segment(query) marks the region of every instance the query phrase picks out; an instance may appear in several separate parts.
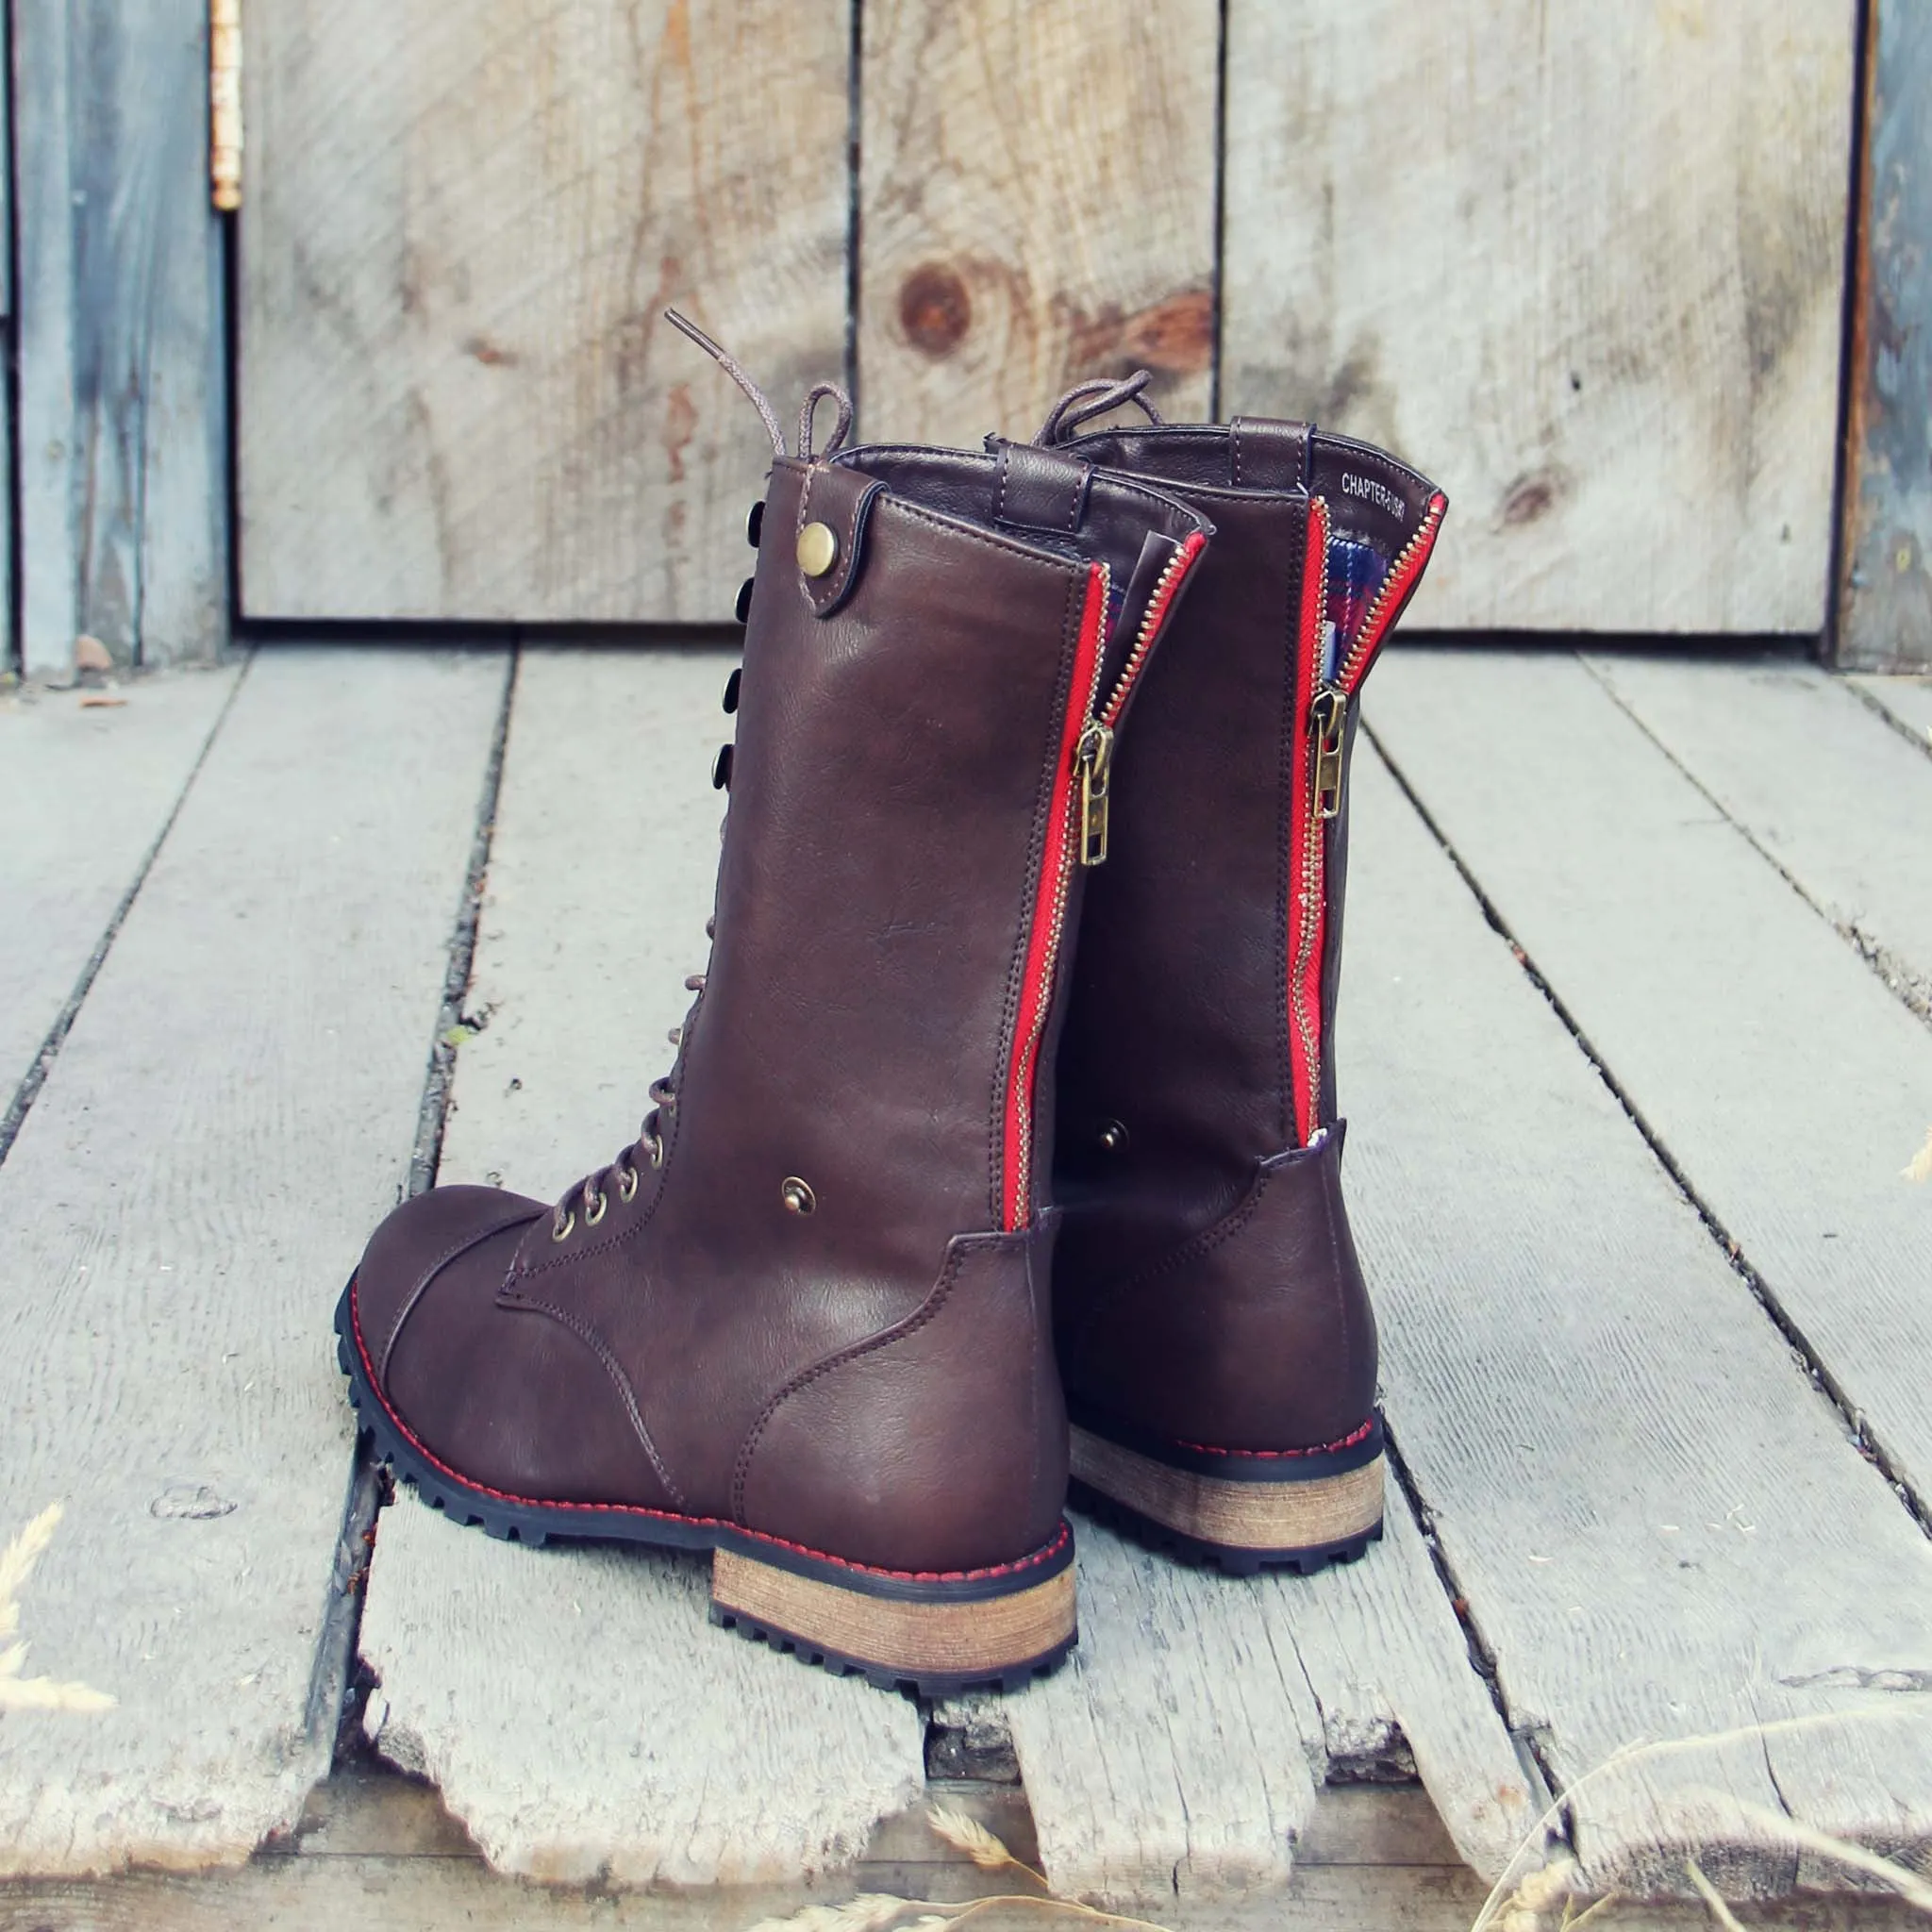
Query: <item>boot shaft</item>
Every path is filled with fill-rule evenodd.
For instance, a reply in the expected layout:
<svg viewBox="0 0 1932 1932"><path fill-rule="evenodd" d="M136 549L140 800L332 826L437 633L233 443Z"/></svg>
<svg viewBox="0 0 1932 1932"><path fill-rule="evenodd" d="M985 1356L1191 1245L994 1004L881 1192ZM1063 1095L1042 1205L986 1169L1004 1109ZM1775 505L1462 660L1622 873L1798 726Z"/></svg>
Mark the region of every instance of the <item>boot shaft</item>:
<svg viewBox="0 0 1932 1932"><path fill-rule="evenodd" d="M773 468L747 629L710 967L687 1036L659 1210L731 1243L775 1244L800 1270L929 1275L953 1234L1030 1226L1043 1189L1034 1148L1052 1146L1050 1047L1086 871L1079 851L1080 741L1111 709L1116 724L1155 641L1129 669L1129 639L1146 613L1130 602L1131 568L1148 548L1184 569L1205 542L1205 522L1178 503L1120 478L1089 485L1079 464L917 449L860 449L816 466L780 459ZM1078 486L1076 501L1028 500L1011 474L1022 469ZM813 576L799 562L804 531L829 531L832 567ZM780 1189L789 1175L810 1190L808 1213Z"/></svg>
<svg viewBox="0 0 1932 1932"><path fill-rule="evenodd" d="M1298 424L1240 419L1225 426L1155 426L1074 437L1068 452L1161 481L1215 521L1216 540L1149 675L1136 729L1121 752L1116 785L1117 863L1091 882L1062 1070L1067 1174L1167 1188L1206 1210L1245 1183L1254 1161L1307 1142L1336 1115L1333 1044L1346 853L1346 776L1361 685L1419 578L1445 505L1425 479L1379 450Z"/></svg>
<svg viewBox="0 0 1932 1932"><path fill-rule="evenodd" d="M1333 1060L1347 826L1347 773L1362 681L1419 579L1445 504L1425 479L1378 450L1297 424L1265 421L1068 434L1065 408L1041 432L1071 454L1159 482L1214 521L1216 538L1147 677L1134 727L1116 762L1113 855L1091 884L1061 1054L1058 1178L1065 1220L1057 1272L1056 1331L1082 1479L1140 1517L1239 1566L1358 1553L1380 1521L1375 1326L1342 1206Z"/></svg>

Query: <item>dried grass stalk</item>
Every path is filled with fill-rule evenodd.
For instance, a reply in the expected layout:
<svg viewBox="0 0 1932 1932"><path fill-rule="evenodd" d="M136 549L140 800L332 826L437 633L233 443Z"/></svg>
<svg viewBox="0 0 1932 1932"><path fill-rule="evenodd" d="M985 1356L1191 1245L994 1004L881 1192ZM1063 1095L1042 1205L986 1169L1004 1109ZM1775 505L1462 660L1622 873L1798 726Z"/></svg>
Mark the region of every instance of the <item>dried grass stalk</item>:
<svg viewBox="0 0 1932 1932"><path fill-rule="evenodd" d="M63 1506L57 1500L41 1512L0 1553L0 1638L11 1636L19 1629L19 1598L25 1585L52 1539L53 1533L63 1514Z"/></svg>
<svg viewBox="0 0 1932 1932"><path fill-rule="evenodd" d="M964 1812L935 1804L927 1810L927 1823L934 1833L947 1842L967 1853L974 1865L984 1869L995 1869L1021 1864L1001 1840L981 1823Z"/></svg>
<svg viewBox="0 0 1932 1932"><path fill-rule="evenodd" d="M115 1698L81 1683L23 1677L28 1645L17 1641L0 1651L0 1710L52 1710L91 1713L112 1707ZM13 1637L20 1627L20 1595L61 1519L62 1506L57 1501L40 1513L0 1553L0 1639Z"/></svg>
<svg viewBox="0 0 1932 1932"><path fill-rule="evenodd" d="M1842 1840L1782 1812L1734 1797L1728 1800L1741 1814L1807 1851L1882 1880L1918 1909L1932 1912L1932 1885L1913 1871L1851 1840Z"/></svg>
<svg viewBox="0 0 1932 1932"><path fill-rule="evenodd" d="M859 1894L840 1906L811 1905L786 1918L760 1920L748 1932L881 1932L903 1915L926 1902L910 1900L891 1894Z"/></svg>
<svg viewBox="0 0 1932 1932"><path fill-rule="evenodd" d="M1716 1923L1727 1932L1745 1932L1743 1928L1726 1903L1698 1865L1694 1858L1686 1858L1687 1874Z"/></svg>

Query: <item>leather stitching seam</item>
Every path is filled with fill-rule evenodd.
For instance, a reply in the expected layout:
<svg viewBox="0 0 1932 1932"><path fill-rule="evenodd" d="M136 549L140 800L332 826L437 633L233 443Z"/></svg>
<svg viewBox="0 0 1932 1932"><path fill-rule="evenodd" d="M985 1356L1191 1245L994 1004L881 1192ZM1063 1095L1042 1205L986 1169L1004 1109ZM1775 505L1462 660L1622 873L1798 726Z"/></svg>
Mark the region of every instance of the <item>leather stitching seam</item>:
<svg viewBox="0 0 1932 1932"><path fill-rule="evenodd" d="M1107 1311L1108 1303L1208 1255L1241 1232L1261 1206L1274 1176L1260 1173L1245 1197L1218 1222L1195 1234L1145 1267L1114 1277L1101 1285L1092 1295L1077 1335L1083 1346Z"/></svg>
<svg viewBox="0 0 1932 1932"><path fill-rule="evenodd" d="M1176 508L1176 500L1173 495L1141 483L1125 473L1100 462L1093 467L1108 470L1106 481L1109 488L1139 500L1146 508L1159 512L1164 519L1171 519ZM864 446L864 453L872 457L908 456L931 456L930 446L908 444L870 444ZM1002 547L1020 551L1037 560L1047 560L1014 541L1008 541ZM894 500L904 508L918 508L906 499L895 495ZM948 529L958 526L941 517L941 521ZM1054 446L1063 450L1071 450L1071 444ZM1056 559L1064 565L1067 559Z"/></svg>
<svg viewBox="0 0 1932 1932"><path fill-rule="evenodd" d="M635 1434L671 1501L682 1511L686 1496L666 1467L650 1435L630 1382L608 1344L592 1326L575 1312L548 1303L512 1294L508 1298L511 1306L548 1316L577 1337L596 1357L618 1390Z"/></svg>
<svg viewBox="0 0 1932 1932"><path fill-rule="evenodd" d="M731 1491L733 1520L743 1521L743 1493L752 1461L766 1428L781 1406L791 1396L829 1374L915 1333L937 1316L946 1302L957 1280L961 1257L957 1249L947 1259L937 1282L920 1306L897 1323L817 1361L797 1374L768 1400L749 1429L735 1461Z"/></svg>
<svg viewBox="0 0 1932 1932"><path fill-rule="evenodd" d="M413 1288L399 1307L383 1345L380 1362L375 1373L386 1379L390 1360L406 1323L433 1281L454 1258L520 1223L527 1224L541 1218L541 1209L535 1213L521 1211L506 1214L478 1232L473 1232L450 1244L424 1269Z"/></svg>
<svg viewBox="0 0 1932 1932"><path fill-rule="evenodd" d="M1047 554L1034 547L975 529L933 511L893 493L891 499L900 512L947 535L974 542L1038 566L1074 575L1077 580L1084 583L1084 566L1066 558Z"/></svg>
<svg viewBox="0 0 1932 1932"><path fill-rule="evenodd" d="M901 1571L858 1562L769 1532L751 1530L721 1519L657 1509L648 1506L529 1498L484 1484L463 1474L439 1457L410 1430L368 1374L370 1365L358 1311L352 1296L351 1316L356 1350L365 1372L363 1380L389 1420L412 1451L446 1478L475 1493L516 1506L597 1515L641 1517L675 1522L701 1528L729 1528L737 1534L857 1574L914 1582L958 1582L1017 1574L1057 1559L1072 1539L1071 1528L1063 1519L1054 1538L1043 1547L1011 1562L961 1571Z"/></svg>
<svg viewBox="0 0 1932 1932"><path fill-rule="evenodd" d="M1194 1442L1182 1438L1168 1439L1177 1447L1235 1461L1273 1461L1307 1458L1336 1453L1357 1446L1371 1436L1376 1424L1374 1414L1345 1436L1326 1443L1306 1447L1276 1450L1244 1450Z"/></svg>

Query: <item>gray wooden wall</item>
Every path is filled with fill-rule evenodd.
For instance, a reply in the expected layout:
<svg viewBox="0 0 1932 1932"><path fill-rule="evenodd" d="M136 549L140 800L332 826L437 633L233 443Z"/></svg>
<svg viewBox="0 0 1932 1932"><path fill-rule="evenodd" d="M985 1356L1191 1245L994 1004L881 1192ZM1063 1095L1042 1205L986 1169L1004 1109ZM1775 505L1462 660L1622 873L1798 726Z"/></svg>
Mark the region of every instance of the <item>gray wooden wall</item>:
<svg viewBox="0 0 1932 1932"><path fill-rule="evenodd" d="M1450 488L1457 523L1415 621L1462 630L1818 634L1835 610L1846 662L1932 662L1932 466L1927 451L1932 8L1920 0L1634 0L1554 11L1527 0L1451 0L1420 13L1392 0L1197 0L1118 12L1068 0L862 0L862 20L833 0L251 0L245 207L231 227L208 208L206 0L13 0L14 288L0 264L0 321L15 344L10 515L0 519L7 662L58 681L90 635L122 666L218 654L234 622L266 618L680 622L722 617L741 565L735 523L758 437L728 389L652 321L667 298L695 310L782 392L824 373L856 375L866 433L974 438L988 425L1026 434L1045 398L1079 374L1148 362L1170 408L1299 412L1401 447ZM1860 86L1868 138L1859 168L1849 153ZM236 355L230 359L227 274L239 261ZM230 389L239 396L239 479L229 464ZM1844 336L1847 227L1857 272Z"/></svg>
<svg viewBox="0 0 1932 1932"><path fill-rule="evenodd" d="M228 630L226 396L223 237L207 189L208 54L205 0L13 0L12 92L19 285L17 292L18 419L14 428L20 545L15 650L25 675L58 680L71 675L80 637L98 639L118 665L155 664L218 654Z"/></svg>
<svg viewBox="0 0 1932 1932"><path fill-rule="evenodd" d="M1857 192L1861 234L1855 257L1841 595L1836 628L1839 662L1877 669L1932 665L1932 8L1923 0L1874 0L1866 75L1866 139Z"/></svg>

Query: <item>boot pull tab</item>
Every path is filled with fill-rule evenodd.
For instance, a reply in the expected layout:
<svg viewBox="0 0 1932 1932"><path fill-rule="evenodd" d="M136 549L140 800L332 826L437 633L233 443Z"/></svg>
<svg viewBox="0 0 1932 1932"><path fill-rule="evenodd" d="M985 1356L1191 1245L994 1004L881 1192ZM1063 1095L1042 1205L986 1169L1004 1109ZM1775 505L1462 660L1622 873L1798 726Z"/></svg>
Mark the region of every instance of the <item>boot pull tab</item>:
<svg viewBox="0 0 1932 1932"><path fill-rule="evenodd" d="M796 564L805 596L818 618L829 617L849 595L858 575L872 509L887 486L856 470L820 460L807 470L800 494L794 539Z"/></svg>
<svg viewBox="0 0 1932 1932"><path fill-rule="evenodd" d="M740 388L756 408L771 439L775 456L782 460L787 454L782 433L776 414L761 391L733 357L681 313L667 308L663 312L666 321L713 358Z"/></svg>
<svg viewBox="0 0 1932 1932"><path fill-rule="evenodd" d="M1229 482L1238 488L1297 491L1308 491L1311 474L1310 454L1315 431L1311 424L1236 415L1228 421Z"/></svg>
<svg viewBox="0 0 1932 1932"><path fill-rule="evenodd" d="M1142 410L1150 424L1159 425L1164 419L1143 392L1152 378L1152 372L1142 368L1123 378L1094 377L1082 382L1066 391L1055 404L1032 442L1038 447L1047 447L1071 438L1084 424L1131 401Z"/></svg>
<svg viewBox="0 0 1932 1932"><path fill-rule="evenodd" d="M1061 451L1031 445L1000 442L997 447L994 521L1021 528L1077 533L1083 523L1093 467Z"/></svg>

